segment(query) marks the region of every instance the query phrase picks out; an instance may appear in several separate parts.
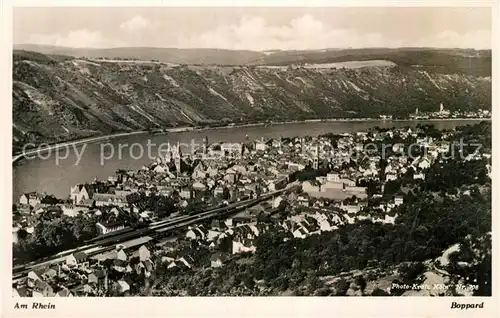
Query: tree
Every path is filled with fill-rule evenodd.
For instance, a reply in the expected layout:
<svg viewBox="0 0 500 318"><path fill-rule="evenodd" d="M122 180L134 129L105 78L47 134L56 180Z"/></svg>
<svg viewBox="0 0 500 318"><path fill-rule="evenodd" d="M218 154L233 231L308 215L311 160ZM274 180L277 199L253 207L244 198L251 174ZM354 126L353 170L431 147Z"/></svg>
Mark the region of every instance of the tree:
<svg viewBox="0 0 500 318"><path fill-rule="evenodd" d="M255 282L252 276L250 275L245 275L243 279L243 282L246 287L250 289L253 289L255 285Z"/></svg>
<svg viewBox="0 0 500 318"><path fill-rule="evenodd" d="M43 204L47 204L52 205L58 204L60 201L55 196L51 195L47 195L42 198L40 202Z"/></svg>
<svg viewBox="0 0 500 318"><path fill-rule="evenodd" d="M337 281L334 283L334 287L336 292L335 295L338 296L346 296L348 289L349 291L350 284L346 279L342 278L341 279Z"/></svg>
<svg viewBox="0 0 500 318"><path fill-rule="evenodd" d="M414 262L416 263L405 264L401 265L399 269L399 270L401 277L405 283L409 283L409 284L413 283L414 280L425 271L425 265L421 262Z"/></svg>
<svg viewBox="0 0 500 318"><path fill-rule="evenodd" d="M24 240L26 239L28 235L27 231L23 228L22 228L17 231L17 236L19 240Z"/></svg>
<svg viewBox="0 0 500 318"><path fill-rule="evenodd" d="M377 287L376 287L373 291L371 295L372 296L389 296L389 294L383 290Z"/></svg>
<svg viewBox="0 0 500 318"><path fill-rule="evenodd" d="M231 197L229 188L225 187L223 188L222 199L225 200L229 200L230 198Z"/></svg>
<svg viewBox="0 0 500 318"><path fill-rule="evenodd" d="M364 277L362 276L357 276L355 280L356 286L357 284L362 292L363 293L364 293L367 283Z"/></svg>

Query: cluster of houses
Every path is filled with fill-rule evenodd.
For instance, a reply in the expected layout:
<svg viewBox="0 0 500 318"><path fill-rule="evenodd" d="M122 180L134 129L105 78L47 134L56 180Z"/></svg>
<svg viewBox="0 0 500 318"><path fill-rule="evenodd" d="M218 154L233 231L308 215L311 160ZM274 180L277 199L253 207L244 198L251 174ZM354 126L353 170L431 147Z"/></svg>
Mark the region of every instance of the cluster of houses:
<svg viewBox="0 0 500 318"><path fill-rule="evenodd" d="M43 266L30 271L27 276L14 282L13 295L19 297L62 297L85 296L125 295L136 285L140 286L141 282L154 272L155 267L150 250L144 243L148 243L148 238L142 238L123 246L118 246L114 249L94 256L89 255L82 251L70 254L63 260L48 266Z"/></svg>
<svg viewBox="0 0 500 318"><path fill-rule="evenodd" d="M235 254L256 252L256 238L272 228L277 228L289 234L290 238L304 238L310 235L335 230L344 225L368 219L374 222L394 223L397 217L396 208L404 202L403 195L395 195L388 199L384 196L384 184L397 179L413 170L413 179L425 179L425 172L441 154L449 151L449 142L421 136L419 129L400 128L383 132L377 131L340 134L333 139L329 136L285 138L255 141L238 147L233 144L219 144L209 147L206 139L200 153L185 156L177 149L136 171L119 171L106 181L96 181L71 187L68 201L54 204L42 203L44 197L36 193L21 195L17 211L21 216L14 224L14 232L24 229L29 236L41 215L46 218L83 214L100 216L96 226L102 235L125 228L123 218L136 212L141 218L155 219L155 214L147 209L145 200L154 195L174 199L177 210L181 211L194 200L212 198L211 202L236 202L285 188L297 174L311 168L316 170L327 167L329 172L302 182L302 192L279 195L246 211L246 215L190 226L179 240L157 242L154 246L147 237L98 255L89 255L79 252L69 255L63 264L35 270L16 284L15 293L21 296L57 296L102 295L111 290L120 295L130 292L137 280L151 276L158 262L168 269L203 267L222 267ZM385 159L385 169L380 168L381 157L378 153L360 158L352 158L352 153L362 151L366 143L383 140L388 137L415 138L418 145L428 148L426 153L413 160L400 145L392 145L392 154ZM200 261L192 247L193 242L206 246L211 252L211 258ZM368 194L366 183L373 181L379 185L378 193ZM371 197L385 198L376 206L367 206Z"/></svg>
<svg viewBox="0 0 500 318"><path fill-rule="evenodd" d="M421 112L417 107L414 114L410 114L409 118L416 119L443 118L491 118L491 111L487 110L479 109L475 111L457 111L459 110L452 111L445 109L443 103L440 103L438 111L432 112Z"/></svg>

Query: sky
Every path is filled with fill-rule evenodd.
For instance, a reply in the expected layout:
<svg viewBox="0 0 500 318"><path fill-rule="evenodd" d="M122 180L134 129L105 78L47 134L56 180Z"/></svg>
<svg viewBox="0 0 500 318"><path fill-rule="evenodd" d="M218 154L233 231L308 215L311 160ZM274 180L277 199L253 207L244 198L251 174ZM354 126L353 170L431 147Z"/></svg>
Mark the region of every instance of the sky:
<svg viewBox="0 0 500 318"><path fill-rule="evenodd" d="M242 7L228 8L221 7L201 8L147 7L143 8L91 7L16 7L14 11L14 44L37 44L85 48L139 47L213 48L263 51L268 50L299 50L333 48L394 47L429 47L491 49L492 25L491 9L486 7L469 8L465 7L442 8L438 7L376 7L274 8Z"/></svg>

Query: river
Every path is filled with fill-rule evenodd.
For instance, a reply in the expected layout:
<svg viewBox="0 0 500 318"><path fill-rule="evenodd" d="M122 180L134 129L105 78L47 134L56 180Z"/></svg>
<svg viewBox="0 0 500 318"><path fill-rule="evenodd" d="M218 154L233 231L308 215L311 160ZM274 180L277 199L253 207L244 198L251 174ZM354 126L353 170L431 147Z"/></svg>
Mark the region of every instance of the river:
<svg viewBox="0 0 500 318"><path fill-rule="evenodd" d="M289 137L310 135L314 136L327 133L336 133L365 131L376 126L383 128L400 127L408 126L413 127L419 124L433 124L439 129L450 129L458 126L477 123L482 120L432 120L410 121L390 121L372 120L374 121L328 122L312 122L243 127L226 128L170 133L163 135L150 135L146 134L125 136L97 142L61 149L43 155L46 159L39 158L22 160L13 167L13 197L15 204L23 193L34 191L55 195L60 198L65 198L69 196L70 187L76 184L91 181L95 178L106 179L114 174L117 169L138 169L151 162L147 144L154 145L149 147L153 156L158 154L158 145L167 143L174 144L178 142L188 144L194 140L197 144L202 144L204 136L208 137L209 143L221 141L226 142L242 142L248 139ZM145 155L140 156L140 149L141 145ZM121 144L122 150L118 151Z"/></svg>

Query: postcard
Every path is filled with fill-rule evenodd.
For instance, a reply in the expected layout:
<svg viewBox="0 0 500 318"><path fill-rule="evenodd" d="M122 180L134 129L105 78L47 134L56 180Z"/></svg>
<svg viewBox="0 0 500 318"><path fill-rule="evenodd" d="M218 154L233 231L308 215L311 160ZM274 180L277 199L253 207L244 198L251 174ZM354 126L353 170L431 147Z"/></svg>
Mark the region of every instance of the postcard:
<svg viewBox="0 0 500 318"><path fill-rule="evenodd" d="M5 53L2 60L5 155L3 190L4 218L3 317L103 316L286 317L378 316L385 317L492 317L498 314L498 270L497 217L492 211L497 191L493 191L494 153L493 117L498 103L496 23L499 2L351 2L229 3L147 1L143 3L100 1L86 3L17 1L3 7Z"/></svg>

